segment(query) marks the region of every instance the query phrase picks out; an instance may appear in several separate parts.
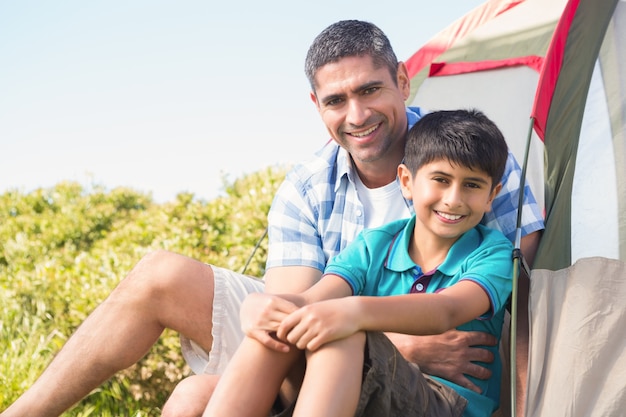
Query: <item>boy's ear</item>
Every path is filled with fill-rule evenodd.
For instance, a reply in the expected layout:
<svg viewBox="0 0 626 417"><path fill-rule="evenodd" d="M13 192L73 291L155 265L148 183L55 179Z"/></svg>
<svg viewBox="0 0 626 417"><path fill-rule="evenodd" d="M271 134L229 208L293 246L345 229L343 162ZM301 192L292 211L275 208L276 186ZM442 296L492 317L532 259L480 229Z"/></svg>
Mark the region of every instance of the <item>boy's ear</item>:
<svg viewBox="0 0 626 417"><path fill-rule="evenodd" d="M491 210L492 204L493 201L502 188L502 183L500 182L493 188L490 194L488 202L488 205L485 211L487 212Z"/></svg>
<svg viewBox="0 0 626 417"><path fill-rule="evenodd" d="M403 197L409 200L412 200L412 193L411 189L412 177L411 172L405 164L401 163L398 167L397 173Z"/></svg>

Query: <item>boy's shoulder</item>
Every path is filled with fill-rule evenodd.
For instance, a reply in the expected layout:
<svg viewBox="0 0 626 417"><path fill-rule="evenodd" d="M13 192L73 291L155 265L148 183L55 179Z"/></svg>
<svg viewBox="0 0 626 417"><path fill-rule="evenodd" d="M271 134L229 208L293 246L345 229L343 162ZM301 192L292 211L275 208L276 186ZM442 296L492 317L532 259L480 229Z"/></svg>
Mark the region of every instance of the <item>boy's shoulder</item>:
<svg viewBox="0 0 626 417"><path fill-rule="evenodd" d="M513 246L510 240L499 230L486 226L482 224L478 224L474 228L481 238L483 244L491 243L495 244L498 243L507 244Z"/></svg>

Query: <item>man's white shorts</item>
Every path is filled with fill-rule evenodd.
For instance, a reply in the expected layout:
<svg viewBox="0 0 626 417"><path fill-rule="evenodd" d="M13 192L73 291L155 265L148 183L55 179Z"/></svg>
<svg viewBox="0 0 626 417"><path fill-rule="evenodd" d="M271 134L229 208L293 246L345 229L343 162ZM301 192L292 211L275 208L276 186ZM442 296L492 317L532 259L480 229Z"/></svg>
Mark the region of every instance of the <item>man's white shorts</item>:
<svg viewBox="0 0 626 417"><path fill-rule="evenodd" d="M191 340L181 335L180 339L183 356L193 372L197 374L222 374L227 364L243 338L240 322L239 313L242 302L249 293L263 292L264 284L262 280L211 265L214 273L214 294L212 324L212 331L213 343L210 353L205 352L202 348Z"/></svg>

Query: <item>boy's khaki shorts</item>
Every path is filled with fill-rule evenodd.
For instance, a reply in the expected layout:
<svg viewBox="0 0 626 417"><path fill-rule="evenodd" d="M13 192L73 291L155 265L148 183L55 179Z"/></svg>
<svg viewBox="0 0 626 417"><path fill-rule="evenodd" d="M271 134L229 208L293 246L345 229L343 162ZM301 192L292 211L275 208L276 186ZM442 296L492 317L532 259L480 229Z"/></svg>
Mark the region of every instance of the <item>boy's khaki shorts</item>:
<svg viewBox="0 0 626 417"><path fill-rule="evenodd" d="M422 417L454 417L461 416L468 402L451 388L423 375L418 366L405 360L388 338L381 332L368 332L366 341L362 388L355 417L379 417L383 416ZM278 417L284 417L291 416L294 408L294 403L286 409L271 415Z"/></svg>
<svg viewBox="0 0 626 417"><path fill-rule="evenodd" d="M417 365L407 361L385 335L379 332L368 332L365 351L365 360L363 372L363 381L360 399L355 416L427 416L431 417L446 416L461 416L465 408L467 401L451 388L423 374Z"/></svg>

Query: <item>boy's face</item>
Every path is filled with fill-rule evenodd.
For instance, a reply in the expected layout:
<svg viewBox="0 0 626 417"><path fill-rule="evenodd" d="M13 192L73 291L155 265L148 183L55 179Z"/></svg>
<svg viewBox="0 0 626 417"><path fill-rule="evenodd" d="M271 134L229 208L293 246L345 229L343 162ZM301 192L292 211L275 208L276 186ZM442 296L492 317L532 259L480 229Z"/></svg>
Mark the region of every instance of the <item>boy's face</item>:
<svg viewBox="0 0 626 417"><path fill-rule="evenodd" d="M422 166L413 177L407 168L402 164L398 169L399 176L403 194L407 199L412 199L417 219L416 224L416 232L421 238L427 234L431 234L439 238L455 240L464 233L478 224L481 220L485 212L490 211L492 201L501 188L501 183L492 189L492 179L485 172L478 170L472 170L466 167L451 164L448 160L437 160Z"/></svg>
<svg viewBox="0 0 626 417"><path fill-rule="evenodd" d="M316 91L311 96L329 133L338 144L350 152L357 165L390 158L389 153L394 153L394 171L397 163L398 153L403 153L407 125L404 101L410 93L409 79L404 65L400 64L396 79L393 78L386 67L375 68L371 56L343 58L336 62L328 64L320 68L315 75Z"/></svg>

